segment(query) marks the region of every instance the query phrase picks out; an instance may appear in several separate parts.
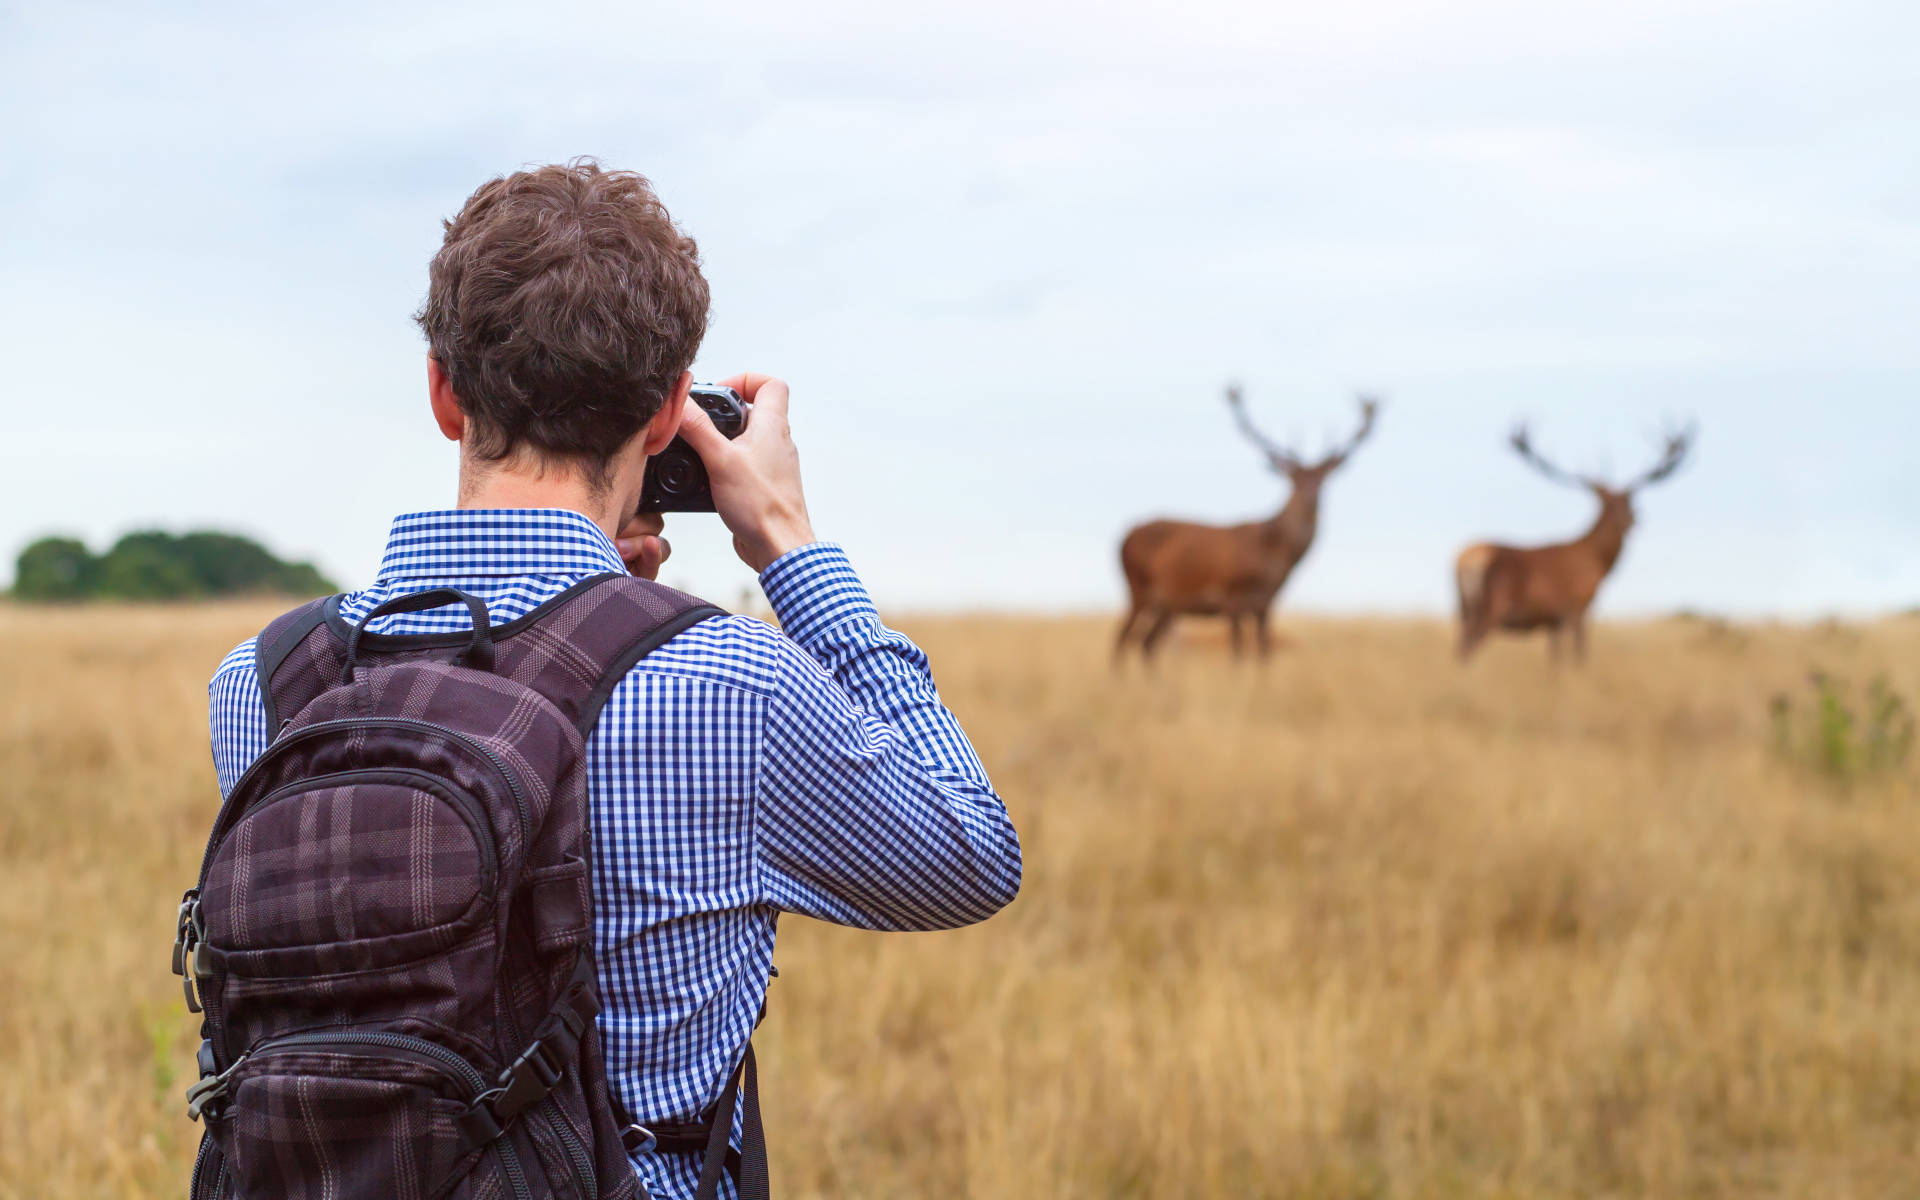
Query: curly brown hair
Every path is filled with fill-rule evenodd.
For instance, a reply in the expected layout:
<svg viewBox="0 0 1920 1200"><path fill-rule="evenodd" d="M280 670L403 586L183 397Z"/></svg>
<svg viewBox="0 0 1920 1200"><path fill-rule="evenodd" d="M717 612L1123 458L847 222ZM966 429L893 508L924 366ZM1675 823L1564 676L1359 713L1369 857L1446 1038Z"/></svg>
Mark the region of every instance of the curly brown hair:
<svg viewBox="0 0 1920 1200"><path fill-rule="evenodd" d="M690 366L705 333L710 298L694 241L678 230L646 178L632 172L606 170L589 158L497 177L478 188L445 227L444 243L431 262L428 296L416 317L471 426L467 448L484 459L500 461L525 445L546 461L565 462L580 470L597 491L608 486L610 459L658 412L682 371Z"/></svg>

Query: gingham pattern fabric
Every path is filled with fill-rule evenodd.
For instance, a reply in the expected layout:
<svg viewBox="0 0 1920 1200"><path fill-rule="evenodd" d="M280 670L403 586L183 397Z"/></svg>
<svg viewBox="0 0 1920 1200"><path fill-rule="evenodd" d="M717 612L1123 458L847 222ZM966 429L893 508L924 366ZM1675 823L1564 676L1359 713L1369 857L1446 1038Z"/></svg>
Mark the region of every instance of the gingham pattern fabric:
<svg viewBox="0 0 1920 1200"><path fill-rule="evenodd" d="M785 632L737 615L703 621L652 652L615 688L587 745L593 853L594 940L603 1006L599 1021L610 1074L627 1107L643 1120L689 1121L716 1098L755 1023L765 995L780 911L871 929L939 929L977 922L1011 900L1020 882L1018 838L964 733L938 697L923 652L885 625L842 550L819 542L772 563L760 580ZM458 510L396 518L381 573L371 588L345 596L339 613L352 622L393 596L449 585L481 597L494 624L507 623L594 574L625 569L609 539L584 516L563 510ZM250 640L223 661L210 687L213 753L223 792L264 748L267 738ZM639 1173L657 1197L692 1197L699 1167L692 1156L642 1155ZM375 633L453 632L469 626L469 613L458 605L376 619Z"/></svg>

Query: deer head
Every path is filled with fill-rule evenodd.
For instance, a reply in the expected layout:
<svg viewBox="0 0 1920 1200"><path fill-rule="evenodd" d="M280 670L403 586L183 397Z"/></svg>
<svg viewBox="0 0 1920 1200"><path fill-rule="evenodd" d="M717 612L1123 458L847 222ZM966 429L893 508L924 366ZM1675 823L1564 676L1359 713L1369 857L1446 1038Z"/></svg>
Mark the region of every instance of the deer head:
<svg viewBox="0 0 1920 1200"><path fill-rule="evenodd" d="M1226 398L1241 433L1264 452L1272 470L1287 477L1297 492L1316 492L1329 474L1343 465L1349 456L1372 432L1379 406L1378 398L1365 395L1356 398L1361 414L1358 429L1343 443L1337 444L1318 460L1309 462L1295 451L1279 444L1260 432L1247 414L1241 390L1237 384L1226 388Z"/></svg>
<svg viewBox="0 0 1920 1200"><path fill-rule="evenodd" d="M1596 476L1575 474L1557 466L1538 453L1532 444L1529 427L1524 422L1515 428L1509 439L1512 447L1527 464L1552 481L1584 488L1592 492L1601 503L1604 516L1618 523L1623 529L1631 527L1635 519L1632 502L1635 493L1641 488L1667 479L1683 464L1697 435L1697 427L1690 425L1670 430L1664 437L1661 455L1651 468L1618 488Z"/></svg>

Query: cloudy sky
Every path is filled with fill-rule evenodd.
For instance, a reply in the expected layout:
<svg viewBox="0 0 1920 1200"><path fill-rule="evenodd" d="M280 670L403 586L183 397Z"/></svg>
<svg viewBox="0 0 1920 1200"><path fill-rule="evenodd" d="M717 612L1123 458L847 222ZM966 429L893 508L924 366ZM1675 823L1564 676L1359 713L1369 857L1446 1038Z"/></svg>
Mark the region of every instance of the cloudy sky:
<svg viewBox="0 0 1920 1200"><path fill-rule="evenodd" d="M1608 611L1869 612L1920 602L1920 338L1919 7L1826 0L1577 4L1427 0L1247 4L1008 4L955 5L0 5L0 345L0 553L54 530L104 543L137 526L238 528L355 584L369 579L392 513L451 502L454 458L428 421L415 309L442 219L491 174L583 153L647 173L706 255L716 307L700 375L754 368L789 378L817 528L848 545L886 603L906 608L1102 608L1119 602L1114 546L1130 522L1160 514L1238 520L1277 508L1285 492L1231 427L1219 390L1232 377L1273 434L1313 447L1348 428L1357 387L1388 395L1377 437L1330 486L1317 547L1286 600L1316 610L1442 611L1452 552L1469 539L1552 540L1583 527L1592 502L1530 474L1501 445L1513 419L1533 419L1541 446L1579 469L1637 470L1664 420L1699 420L1698 461L1640 503L1642 524L1602 602ZM732 602L750 579L710 517L676 520L668 579Z"/></svg>

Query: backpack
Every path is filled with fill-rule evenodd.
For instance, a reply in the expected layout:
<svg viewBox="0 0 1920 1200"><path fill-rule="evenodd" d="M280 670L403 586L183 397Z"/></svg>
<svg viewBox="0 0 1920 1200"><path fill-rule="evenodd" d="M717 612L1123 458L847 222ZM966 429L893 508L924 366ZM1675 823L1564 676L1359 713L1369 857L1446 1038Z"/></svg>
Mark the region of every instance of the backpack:
<svg viewBox="0 0 1920 1200"><path fill-rule="evenodd" d="M702 1123L650 1130L633 1121L610 1090L597 1031L585 742L612 690L647 652L719 610L652 582L610 573L584 581L518 619L493 628L480 599L445 587L380 603L357 627L342 619L337 595L278 617L256 639L256 662L271 744L233 786L215 822L197 884L182 900L173 959L191 1011L204 1012L198 1081L188 1090L188 1114L205 1124L189 1200L631 1200L643 1193L627 1152L655 1147L705 1152L701 1196L714 1195L722 1168L733 1171L744 1195L765 1195L765 1173L749 1051ZM373 635L366 627L381 614L415 612L459 602L471 612L472 630L430 635ZM748 1082L745 1163L727 1148L742 1074Z"/></svg>

